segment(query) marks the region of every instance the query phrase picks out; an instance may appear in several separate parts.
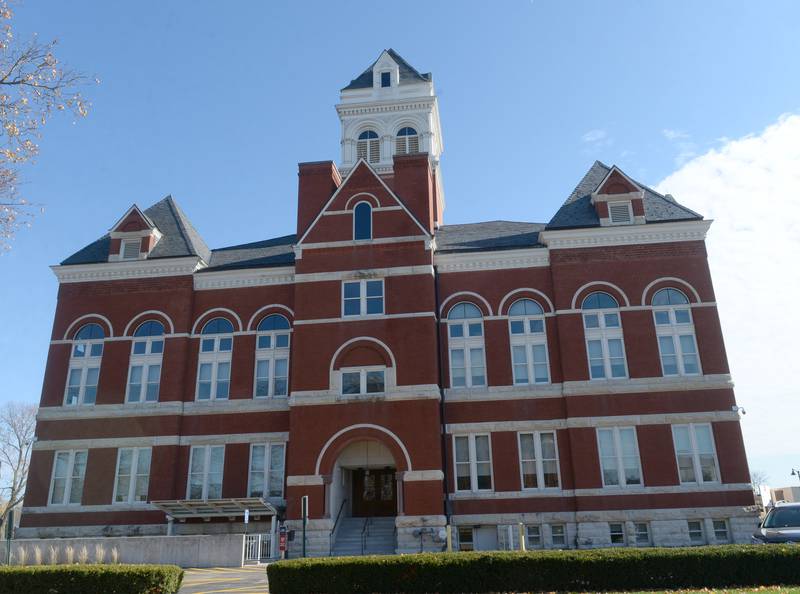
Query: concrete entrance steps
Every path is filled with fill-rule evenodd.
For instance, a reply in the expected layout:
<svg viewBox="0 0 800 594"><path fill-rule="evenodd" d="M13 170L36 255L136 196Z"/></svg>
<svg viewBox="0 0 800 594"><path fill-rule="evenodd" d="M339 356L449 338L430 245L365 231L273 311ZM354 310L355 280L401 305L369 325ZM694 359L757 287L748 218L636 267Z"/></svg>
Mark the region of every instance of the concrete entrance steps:
<svg viewBox="0 0 800 594"><path fill-rule="evenodd" d="M395 517L374 517L372 518L342 518L336 534L332 552L332 556L358 556L362 554L362 530L365 537L363 554L367 555L382 554L394 554L396 548ZM364 531L365 522L368 528Z"/></svg>

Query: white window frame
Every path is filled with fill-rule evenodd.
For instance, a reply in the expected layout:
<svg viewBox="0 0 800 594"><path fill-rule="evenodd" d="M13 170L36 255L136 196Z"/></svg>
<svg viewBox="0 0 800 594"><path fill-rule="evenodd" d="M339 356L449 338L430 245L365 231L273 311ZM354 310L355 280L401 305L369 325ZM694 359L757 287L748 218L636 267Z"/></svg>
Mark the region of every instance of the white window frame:
<svg viewBox="0 0 800 594"><path fill-rule="evenodd" d="M719 484L721 479L718 456L716 450L715 437L712 424L708 423L690 423L682 424L672 425L672 433L675 457L679 478L680 484ZM679 428L687 428L692 450L691 451L695 481L683 481L680 476L680 465L678 447L675 431ZM714 460L715 479L709 481L703 480L702 473L702 466L700 460L701 453L698 448L698 441L696 435L696 427L707 427L709 431L711 447Z"/></svg>
<svg viewBox="0 0 800 594"><path fill-rule="evenodd" d="M285 495L285 476L286 442L267 442L265 443L254 443L250 444L248 471L248 482L247 489L248 497L256 497L250 493L253 486L253 472L259 472L263 473L264 479L263 478L264 491L261 496L263 499L283 499ZM253 450L257 447L265 447L264 460L264 467L261 469L253 469ZM281 468L277 470L272 469L272 458L271 454L273 446L280 446L282 450L281 455ZM270 495L273 487L271 473L279 471L281 472L280 485L280 495Z"/></svg>
<svg viewBox="0 0 800 594"><path fill-rule="evenodd" d="M253 384L253 398L257 399L276 398L288 398L289 388L290 355L292 328L257 332L256 342ZM276 394L275 384L277 378L275 373L276 361L286 360L286 389L284 394ZM266 362L268 369L267 394L258 394L259 375L258 374L259 362ZM287 347L277 347L277 335L286 335L288 339ZM262 337L269 337L270 347L259 347L259 342Z"/></svg>
<svg viewBox="0 0 800 594"><path fill-rule="evenodd" d="M405 125L400 128L395 136L395 153L399 155L418 154L420 151L420 134L416 127L412 126L405 126ZM417 133L413 135L399 135L399 132L405 128L411 128ZM412 139L416 139L416 150L411 151L413 142Z"/></svg>
<svg viewBox="0 0 800 594"><path fill-rule="evenodd" d="M649 546L652 544L651 535L651 531L649 522L634 522L634 532L635 544L638 546ZM644 531L639 529L644 526ZM642 540L642 535L645 537Z"/></svg>
<svg viewBox="0 0 800 594"><path fill-rule="evenodd" d="M705 525L704 519L691 519L687 521L687 528L689 536L689 540L690 546L700 546L708 543L706 536ZM699 540L692 540L692 531L691 524L696 523L699 527Z"/></svg>
<svg viewBox="0 0 800 594"><path fill-rule="evenodd" d="M482 316L473 318L458 318L451 320L447 320L448 351L449 363L450 387L456 389L487 388L488 384L488 370L485 345L485 328ZM463 351L464 356L465 386L454 386L453 371L453 351ZM473 383L473 368L481 367L473 364L473 355L472 350L481 350L484 383L480 384ZM470 324L480 324L480 336L469 336L469 328ZM455 326L460 326L462 330L462 337L453 337L450 330ZM462 302L454 305L451 310Z"/></svg>
<svg viewBox="0 0 800 594"><path fill-rule="evenodd" d="M712 519L712 525L714 533L714 539L716 543L720 543L725 544L731 543L731 536L730 525L727 519L721 518ZM723 524L725 532L725 539L720 539L718 535L719 530L717 526L720 522Z"/></svg>
<svg viewBox="0 0 800 594"><path fill-rule="evenodd" d="M656 332L662 375L666 377L689 376L702 375L702 369L693 320L691 307L689 303L681 305L653 306L653 320ZM676 360L677 373L666 374L664 363L665 355L662 348L661 341L662 336L671 339L674 351L674 356ZM693 354L696 361L697 372L690 373L686 371L684 358L686 355L680 340L683 335L691 338L694 350ZM677 323L676 310L685 310L689 316L689 323ZM659 312L666 312L669 317L669 324L659 324L657 320Z"/></svg>
<svg viewBox="0 0 800 594"><path fill-rule="evenodd" d="M612 547L623 547L627 545L627 541L626 526L624 520L619 522L608 522L609 530L609 541ZM621 542L614 542L614 535L621 535ZM619 531L613 529L618 526L619 527Z"/></svg>
<svg viewBox="0 0 800 594"><path fill-rule="evenodd" d="M558 446L558 436L556 430L547 430L543 431L523 431L517 433L518 456L519 460L520 485L523 491L552 491L561 489L560 474L560 464ZM549 487L545 486L544 475L544 461L542 453L541 438L545 434L552 434L554 443L557 483L556 487ZM533 439L535 458L537 485L536 487L526 487L524 483L524 474L523 463L532 461L523 458L522 439L524 435L531 435Z"/></svg>
<svg viewBox="0 0 800 594"><path fill-rule="evenodd" d="M135 404L149 402L158 402L160 395L160 381L163 359L163 351L166 342L164 334L159 336L135 337L131 343L131 352L129 360L129 368L126 386L126 403ZM141 380L139 384L139 400L131 400L131 381L134 367L142 367ZM152 400L147 400L148 388L149 384L154 383L149 381L150 368L158 366L158 375L156 379L156 398ZM136 343L145 343L145 354L135 354ZM152 353L153 345L156 341L161 343L161 353Z"/></svg>
<svg viewBox="0 0 800 594"><path fill-rule="evenodd" d="M137 238L135 239L123 239L121 240L119 256L120 261L132 261L140 259L141 247L141 238ZM135 257L126 257L126 247L129 245L135 245Z"/></svg>
<svg viewBox="0 0 800 594"><path fill-rule="evenodd" d="M360 131L356 137L356 160L363 158L363 159L369 163L378 163L381 159L381 141L380 134L375 130L367 129ZM376 134L378 138L361 139L357 137L366 132L372 132Z"/></svg>
<svg viewBox="0 0 800 594"><path fill-rule="evenodd" d="M372 317L386 315L386 306L385 283L383 278L374 278L372 279L348 280L343 280L341 284L341 314L342 318ZM359 284L359 314L345 314L345 286L349 284ZM367 297L367 282L380 282L381 290L381 312L367 313L367 303L368 299L377 299L376 296ZM347 298L348 302L356 299L354 298Z"/></svg>
<svg viewBox="0 0 800 594"><path fill-rule="evenodd" d="M589 309L581 311L585 337L585 346L590 380L594 381L621 380L629 377L625 344L622 325L622 317L619 308ZM611 358L609 344L609 340L620 340L624 370L624 376L612 376ZM589 345L590 341L599 341L601 345L604 370L604 377L592 377L592 359ZM619 327L606 327L606 314L615 314L619 321ZM586 322L586 316L596 315L598 320L598 328L588 328Z"/></svg>
<svg viewBox="0 0 800 594"><path fill-rule="evenodd" d="M542 526L538 524L525 525L525 530L526 548L531 549L537 548L538 549L544 548L543 533ZM535 529L538 534L537 538L538 542L533 544L531 541L531 529Z"/></svg>
<svg viewBox="0 0 800 594"><path fill-rule="evenodd" d="M54 452L51 474L50 487L48 493L48 506L64 505L71 506L80 506L82 501L74 502L70 502L72 491L72 483L74 478L80 478L81 482L81 500L83 497L83 492L85 485L86 470L88 463L88 449L80 450L59 450ZM56 477L57 463L60 454L66 454L68 457L66 474L63 480L65 481L64 492L61 501L54 502L53 497ZM83 454L84 458L83 473L77 477L73 476L75 468L75 459L78 454Z"/></svg>
<svg viewBox="0 0 800 594"><path fill-rule="evenodd" d="M222 497L222 491L224 487L225 445L199 445L195 446L191 446L190 452L186 491L186 500L201 501L208 500L210 470L211 454L215 448L222 450L222 459L220 475L220 497ZM191 499L192 461L196 451L203 450L203 474L202 497L199 499Z"/></svg>
<svg viewBox="0 0 800 594"><path fill-rule="evenodd" d="M474 526L457 526L457 530L458 542L459 551L474 551ZM466 543L462 538L462 533L466 533L468 531L470 535L470 540ZM468 544L468 549L463 547Z"/></svg>
<svg viewBox="0 0 800 594"><path fill-rule="evenodd" d="M633 210L631 201L609 201L607 203L609 224L616 225L629 225L635 222ZM617 207L619 206L624 206L627 208L628 216L628 220L622 221L615 221L612 216L612 207Z"/></svg>
<svg viewBox="0 0 800 594"><path fill-rule="evenodd" d="M344 367L339 370L340 388L341 396L348 397L382 395L387 392L388 380L388 375L386 366L377 365L379 366L348 367ZM383 391L377 392L367 392L367 376L368 372L383 372L384 387ZM357 393L350 393L346 394L344 391L344 373L360 373L360 391Z"/></svg>
<svg viewBox="0 0 800 594"><path fill-rule="evenodd" d="M234 345L234 334L203 334L199 335L200 340L199 345L198 363L197 367L195 399L199 401L229 400L232 375L232 356ZM203 364L211 364L210 393L208 398L200 398L201 371ZM218 396L218 377L219 365L227 362L229 371L227 380L221 380L228 382L228 395L221 397ZM220 351L220 341L227 338L231 340L231 349L228 351ZM206 340L214 340L214 346L212 351L203 351L203 342Z"/></svg>
<svg viewBox="0 0 800 594"><path fill-rule="evenodd" d="M550 366L547 336L546 317L542 315L510 316L508 324L511 354L512 378L514 385L545 385L551 382ZM525 349L525 353L527 373L527 382L517 382L514 354L515 347ZM543 346L545 356L544 363L547 370L547 377L545 381L536 381L534 351L534 346ZM513 322L522 322L524 330L523 334L516 334L511 331ZM540 321L543 329L541 333L535 333L531 331L531 321Z"/></svg>
<svg viewBox="0 0 800 594"><path fill-rule="evenodd" d="M119 448L117 451L117 459L114 480L114 488L112 498L112 504L118 505L131 504L143 504L149 502L149 485L150 474L152 467L152 448L148 447L133 447L131 448ZM120 464L123 451L132 451L131 472L129 478L128 492L123 501L117 501L120 476ZM145 492L146 491L148 495L144 501L136 501L136 494L137 481L142 476L147 476ZM140 461L142 453L147 451L149 458L147 474L140 472Z"/></svg>
<svg viewBox="0 0 800 594"><path fill-rule="evenodd" d="M64 394L64 406L95 406L101 371L105 338L101 339L83 340L73 340L70 346L70 358ZM75 402L69 402L70 380L73 370L79 371L80 375L78 398ZM94 398L92 402L85 402L88 376L91 369L97 369L97 383L93 385L94 389ZM100 344L100 355L91 356L92 347ZM83 346L85 350L84 356L75 356L79 345Z"/></svg>
<svg viewBox="0 0 800 594"><path fill-rule="evenodd" d="M562 523L555 523L549 525L550 534L551 540L551 545L555 548L568 548L568 533L566 524ZM555 540L554 528L561 528L562 532L563 533L559 536L563 539L563 543L556 543Z"/></svg>
<svg viewBox="0 0 800 594"><path fill-rule="evenodd" d="M596 436L600 466L600 470L604 488L638 488L644 485L640 454L638 446L638 434L635 427L629 426L623 427L600 427L596 428ZM617 485L610 484L606 484L605 477L603 470L603 458L608 457L603 455L600 434L603 431L611 431L613 440L615 464L619 481ZM620 435L621 431L631 431L633 435L633 440L637 464L637 468L640 482L628 484L625 472L624 456L622 452L622 441Z"/></svg>
<svg viewBox="0 0 800 594"><path fill-rule="evenodd" d="M454 434L452 439L453 457L454 481L455 491L463 493L491 492L494 490L491 433L475 433L473 434ZM458 464L466 464L457 460L456 438L468 438L468 449L470 473L470 489L459 489L458 484ZM490 488L478 488L478 480L477 465L488 463L489 467ZM477 461L477 449L475 443L477 437L486 437L488 442L489 456L488 461Z"/></svg>

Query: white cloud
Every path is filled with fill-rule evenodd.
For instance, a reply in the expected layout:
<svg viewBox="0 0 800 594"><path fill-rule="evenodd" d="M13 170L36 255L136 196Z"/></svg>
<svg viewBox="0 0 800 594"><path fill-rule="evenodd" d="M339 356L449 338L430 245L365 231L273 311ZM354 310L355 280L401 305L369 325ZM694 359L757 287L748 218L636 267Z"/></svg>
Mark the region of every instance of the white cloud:
<svg viewBox="0 0 800 594"><path fill-rule="evenodd" d="M662 134L667 140L672 141L686 139L690 138L689 134L684 131L680 130L666 128L662 130Z"/></svg>
<svg viewBox="0 0 800 594"><path fill-rule="evenodd" d="M800 261L800 115L785 115L761 133L727 141L721 146L689 160L657 185L659 191L672 193L677 200L714 220L707 241L711 270L726 342L726 348L736 386L737 402L748 411L742 423L751 466L766 471L776 486L790 482L789 463L800 464L800 386L797 381L797 370L800 366Z"/></svg>
<svg viewBox="0 0 800 594"><path fill-rule="evenodd" d="M587 132L581 137L582 142L586 143L593 144L599 143L607 139L607 131L600 129L595 129Z"/></svg>

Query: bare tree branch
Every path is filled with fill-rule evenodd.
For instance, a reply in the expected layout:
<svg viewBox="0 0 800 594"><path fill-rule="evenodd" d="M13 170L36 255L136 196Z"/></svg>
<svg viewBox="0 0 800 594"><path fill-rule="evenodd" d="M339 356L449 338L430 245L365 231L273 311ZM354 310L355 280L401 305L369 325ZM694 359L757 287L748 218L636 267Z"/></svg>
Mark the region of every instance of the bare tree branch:
<svg viewBox="0 0 800 594"><path fill-rule="evenodd" d="M0 461L2 468L0 475L0 494L4 499L0 513L0 526L4 523L9 510L20 504L24 496L27 481L31 449L34 441L37 407L34 405L11 403L5 405L0 411Z"/></svg>

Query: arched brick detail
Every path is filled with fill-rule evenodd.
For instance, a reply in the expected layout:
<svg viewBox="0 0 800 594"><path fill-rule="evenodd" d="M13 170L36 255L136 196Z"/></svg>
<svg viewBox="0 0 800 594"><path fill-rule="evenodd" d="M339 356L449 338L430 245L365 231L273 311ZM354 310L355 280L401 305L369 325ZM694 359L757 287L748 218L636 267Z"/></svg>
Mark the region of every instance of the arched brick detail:
<svg viewBox="0 0 800 594"><path fill-rule="evenodd" d="M133 317L127 324L123 334L125 336L132 336L138 327L146 321L152 320L160 322L164 327L165 333L168 334L174 333L174 326L170 317L166 314L160 311L152 310L148 310L140 313Z"/></svg>
<svg viewBox="0 0 800 594"><path fill-rule="evenodd" d="M444 299L440 308L440 314L441 318L446 319L449 312L455 305L464 302L469 302L479 308L484 316L493 316L491 307L488 301L480 294L468 291L453 293L453 294Z"/></svg>
<svg viewBox="0 0 800 594"><path fill-rule="evenodd" d="M114 336L113 332L113 328L109 319L99 314L86 314L77 318L71 322L66 331L64 337L65 340L72 340L77 332L84 326L91 323L97 323L102 327L106 334L106 338Z"/></svg>
<svg viewBox="0 0 800 594"><path fill-rule="evenodd" d="M345 210L353 210L358 202L367 202L374 208L379 208L381 204L378 198L371 193L361 192L354 195L348 198L345 204Z"/></svg>
<svg viewBox="0 0 800 594"><path fill-rule="evenodd" d="M673 288L679 290L686 296L690 303L700 303L701 301L698 293L692 285L681 279L674 277L665 277L652 282L643 290L641 305L651 305L653 297L659 290L666 288Z"/></svg>
<svg viewBox="0 0 800 594"><path fill-rule="evenodd" d="M553 313L554 310L551 298L539 290L528 288L519 288L507 293L503 298L500 303L498 311L498 315L507 315L511 305L517 301L525 298L533 300L540 305L545 313Z"/></svg>
<svg viewBox="0 0 800 594"><path fill-rule="evenodd" d="M212 319L219 317L229 320L232 324L235 331L242 331L242 325L240 317L233 311L229 309L220 307L208 310L199 316L195 321L192 328L192 334L199 334L205 324Z"/></svg>
<svg viewBox="0 0 800 594"><path fill-rule="evenodd" d="M361 339L352 342L340 349L336 354L332 364L332 369L337 370L344 366L367 365L378 365L383 364L387 367L393 367L393 362L391 353L379 343L371 340ZM370 361L369 353L374 353L376 357L374 361ZM357 359L354 361L350 359Z"/></svg>
<svg viewBox="0 0 800 594"><path fill-rule="evenodd" d="M409 455L405 446L395 434L387 429L374 426L359 425L348 429L326 444L317 459L316 475L328 475L332 473L334 464L346 447L357 441L377 441L386 446L392 454L398 471L411 471Z"/></svg>
<svg viewBox="0 0 800 594"><path fill-rule="evenodd" d="M271 315L276 314L280 315L287 319L291 327L294 325L294 312L289 308L280 304L270 304L259 309L252 315L248 323L247 328L248 331L255 331L263 319Z"/></svg>
<svg viewBox="0 0 800 594"><path fill-rule="evenodd" d="M617 286L611 283L604 281L593 281L581 287L573 296L572 305L572 309L580 309L582 301L590 294L594 292L603 292L607 293L616 299L620 307L630 306L630 302L626 294Z"/></svg>

